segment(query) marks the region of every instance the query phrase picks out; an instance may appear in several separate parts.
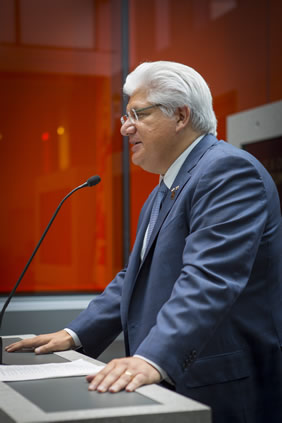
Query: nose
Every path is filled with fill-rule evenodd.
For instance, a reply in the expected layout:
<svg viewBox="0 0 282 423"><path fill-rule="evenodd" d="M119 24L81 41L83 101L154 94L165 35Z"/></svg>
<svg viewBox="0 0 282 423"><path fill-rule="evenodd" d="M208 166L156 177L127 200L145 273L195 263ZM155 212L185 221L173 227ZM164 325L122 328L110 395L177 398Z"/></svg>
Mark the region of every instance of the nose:
<svg viewBox="0 0 282 423"><path fill-rule="evenodd" d="M120 131L123 136L128 136L134 134L136 132L136 128L134 124L128 119L121 127Z"/></svg>

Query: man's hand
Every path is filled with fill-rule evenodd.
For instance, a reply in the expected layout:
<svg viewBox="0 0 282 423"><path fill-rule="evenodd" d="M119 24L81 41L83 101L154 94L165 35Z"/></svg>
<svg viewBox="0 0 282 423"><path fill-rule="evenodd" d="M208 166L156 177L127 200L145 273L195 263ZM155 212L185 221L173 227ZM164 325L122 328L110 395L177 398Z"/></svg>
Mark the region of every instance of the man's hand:
<svg viewBox="0 0 282 423"><path fill-rule="evenodd" d="M64 330L62 330L57 332L38 336L20 341L9 345L4 350L8 352L13 352L24 349L33 349L36 354L45 354L57 351L62 351L70 349L74 346L74 342L72 337Z"/></svg>
<svg viewBox="0 0 282 423"><path fill-rule="evenodd" d="M135 357L130 357L128 358L122 358L113 360L97 374L87 376L86 378L89 383L89 390L96 390L99 392L104 392L108 391L114 393L126 389L126 391L131 392L135 390L142 385L156 383L160 382L161 378L160 373L151 365L141 358Z"/></svg>

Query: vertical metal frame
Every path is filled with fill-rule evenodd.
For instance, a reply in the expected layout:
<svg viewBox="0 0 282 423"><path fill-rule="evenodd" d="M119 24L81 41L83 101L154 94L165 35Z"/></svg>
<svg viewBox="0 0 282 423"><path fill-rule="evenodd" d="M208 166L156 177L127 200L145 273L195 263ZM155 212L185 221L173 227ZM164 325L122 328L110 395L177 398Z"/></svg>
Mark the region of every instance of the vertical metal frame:
<svg viewBox="0 0 282 423"><path fill-rule="evenodd" d="M124 265L127 263L130 251L130 181L129 150L128 137L123 137L122 167L123 203L123 261ZM123 86L124 82L129 71L129 4L128 0L122 0L121 17L121 46L122 78L121 86ZM122 114L125 114L126 110L127 100L122 93Z"/></svg>

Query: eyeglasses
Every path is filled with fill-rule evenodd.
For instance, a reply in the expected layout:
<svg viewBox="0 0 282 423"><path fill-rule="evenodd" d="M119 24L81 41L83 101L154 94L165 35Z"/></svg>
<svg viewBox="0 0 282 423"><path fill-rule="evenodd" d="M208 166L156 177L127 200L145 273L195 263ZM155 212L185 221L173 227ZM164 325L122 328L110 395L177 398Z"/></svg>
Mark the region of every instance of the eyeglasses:
<svg viewBox="0 0 282 423"><path fill-rule="evenodd" d="M129 120L133 124L140 119L142 112L148 110L152 108L159 107L162 105L160 104L156 104L142 108L135 110L137 109L131 109L127 114L123 115L120 119L122 125Z"/></svg>

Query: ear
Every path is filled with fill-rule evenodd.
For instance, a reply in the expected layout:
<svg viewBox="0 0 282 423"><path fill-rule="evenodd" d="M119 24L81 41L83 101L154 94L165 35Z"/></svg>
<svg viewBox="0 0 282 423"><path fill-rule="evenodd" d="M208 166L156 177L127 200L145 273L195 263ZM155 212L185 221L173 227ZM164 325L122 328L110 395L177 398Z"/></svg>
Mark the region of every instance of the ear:
<svg viewBox="0 0 282 423"><path fill-rule="evenodd" d="M187 105L182 107L178 107L177 111L176 112L176 123L177 127L176 129L177 131L181 130L187 126L190 120L190 110Z"/></svg>

